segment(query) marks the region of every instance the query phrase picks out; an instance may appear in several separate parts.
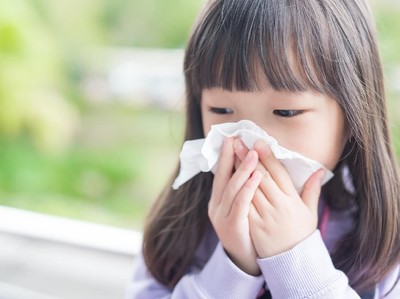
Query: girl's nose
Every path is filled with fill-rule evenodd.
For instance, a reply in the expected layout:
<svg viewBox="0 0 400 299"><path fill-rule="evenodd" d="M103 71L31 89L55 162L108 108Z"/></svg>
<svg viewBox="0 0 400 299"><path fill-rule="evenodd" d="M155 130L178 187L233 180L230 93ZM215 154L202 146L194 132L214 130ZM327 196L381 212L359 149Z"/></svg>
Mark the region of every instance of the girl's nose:
<svg viewBox="0 0 400 299"><path fill-rule="evenodd" d="M267 121L264 117L264 119L260 119L260 117L256 117L255 115L249 114L240 114L242 115L238 115L237 120L234 120L237 122L241 120L249 120L256 124L259 127L266 131L268 131L267 130L269 126Z"/></svg>

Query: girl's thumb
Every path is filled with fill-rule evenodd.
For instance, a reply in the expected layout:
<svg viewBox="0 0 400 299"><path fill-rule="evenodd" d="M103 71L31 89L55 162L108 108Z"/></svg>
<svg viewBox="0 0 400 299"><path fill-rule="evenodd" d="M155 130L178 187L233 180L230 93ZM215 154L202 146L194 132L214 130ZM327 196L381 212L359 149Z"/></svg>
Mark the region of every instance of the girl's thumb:
<svg viewBox="0 0 400 299"><path fill-rule="evenodd" d="M321 190L321 184L325 174L325 170L323 169L319 169L319 170L312 174L305 184L302 192L302 196L301 196L304 202L313 212L317 213L318 205L319 198Z"/></svg>

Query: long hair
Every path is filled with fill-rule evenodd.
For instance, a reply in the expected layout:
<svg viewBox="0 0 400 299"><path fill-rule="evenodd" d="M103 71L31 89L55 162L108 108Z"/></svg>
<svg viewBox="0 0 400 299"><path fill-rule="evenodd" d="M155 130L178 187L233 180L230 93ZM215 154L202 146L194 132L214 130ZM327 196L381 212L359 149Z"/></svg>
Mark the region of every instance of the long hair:
<svg viewBox="0 0 400 299"><path fill-rule="evenodd" d="M194 27L186 49L184 67L186 86L186 125L185 140L203 138L200 104L203 88L219 87L230 90L249 91L260 90L265 79L274 90L296 92L312 90L328 95L337 100L343 110L350 138L335 171L340 172L343 164L348 166L355 185L355 193L351 196L345 192L341 175L337 176L322 189L331 208L342 209L354 202L358 207L352 231L342 239L332 257L336 267L347 274L351 286L359 292L369 290L391 270L400 259L400 214L399 205L400 183L398 167L391 143L387 117L382 70L373 19L364 0L212 0L207 3ZM186 272L193 262L197 247L208 224L207 205L212 185L212 174L204 173L197 176L175 191L168 185L157 201L149 216L145 231L143 249L145 261L151 274L164 285L173 287Z"/></svg>

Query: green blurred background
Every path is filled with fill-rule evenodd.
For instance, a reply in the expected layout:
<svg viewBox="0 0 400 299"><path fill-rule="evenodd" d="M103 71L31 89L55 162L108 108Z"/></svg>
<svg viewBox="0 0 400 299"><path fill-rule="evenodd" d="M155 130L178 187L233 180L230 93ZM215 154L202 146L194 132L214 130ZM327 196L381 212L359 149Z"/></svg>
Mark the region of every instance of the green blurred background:
<svg viewBox="0 0 400 299"><path fill-rule="evenodd" d="M180 71L182 52L192 24L202 4L203 0L149 0L145 1L131 0L16 0L0 2L0 204L35 211L117 226L140 229L148 207L166 182L177 162L183 133L182 89L167 89L169 77L176 86L181 78L171 71L171 63ZM400 157L400 5L395 1L371 1L376 18L387 83L391 121L397 153ZM141 69L147 74L149 91L129 92L129 83L139 81ZM164 72L164 77L151 77L150 72ZM125 78L125 85L119 82L119 78Z"/></svg>

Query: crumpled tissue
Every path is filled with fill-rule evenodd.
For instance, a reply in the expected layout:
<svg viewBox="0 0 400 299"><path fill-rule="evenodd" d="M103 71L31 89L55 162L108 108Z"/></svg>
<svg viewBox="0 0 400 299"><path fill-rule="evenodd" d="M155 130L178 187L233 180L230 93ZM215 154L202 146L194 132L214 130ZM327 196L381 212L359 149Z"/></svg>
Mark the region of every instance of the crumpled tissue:
<svg viewBox="0 0 400 299"><path fill-rule="evenodd" d="M333 177L333 173L318 162L305 157L295 152L289 150L279 145L277 141L254 123L248 120L242 120L236 123L226 123L213 125L209 133L206 138L186 141L183 146L180 156L180 171L172 186L175 190L200 172L207 172L211 171L215 173L224 139L228 137L239 137L248 149L253 149L254 145L258 140L262 140L268 144L275 157L283 164L292 180L296 189L300 194L305 183L314 172L321 168L325 169L325 175L322 182L322 186Z"/></svg>

